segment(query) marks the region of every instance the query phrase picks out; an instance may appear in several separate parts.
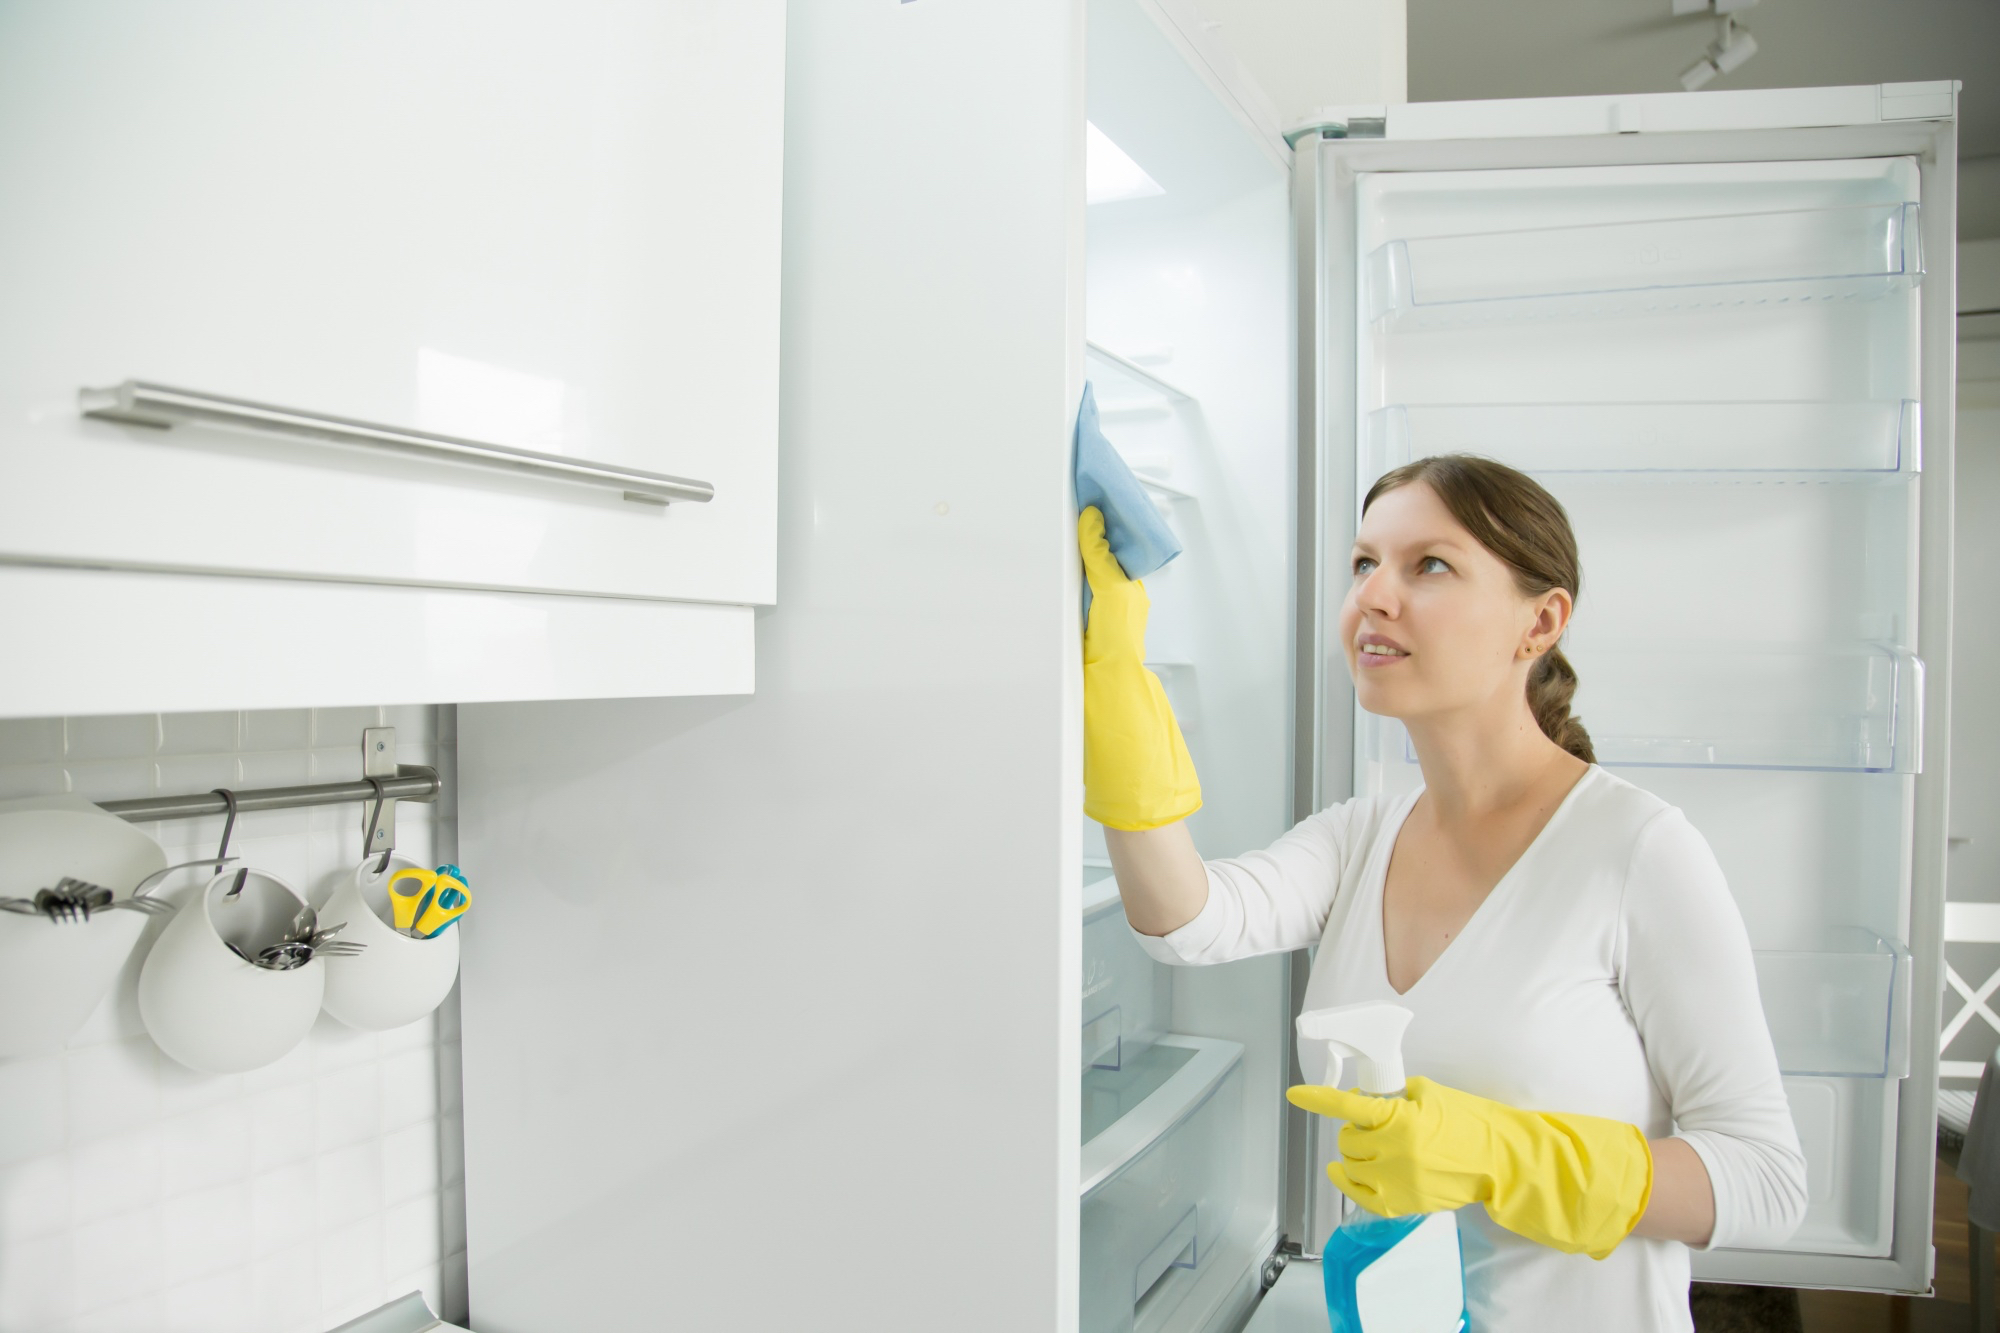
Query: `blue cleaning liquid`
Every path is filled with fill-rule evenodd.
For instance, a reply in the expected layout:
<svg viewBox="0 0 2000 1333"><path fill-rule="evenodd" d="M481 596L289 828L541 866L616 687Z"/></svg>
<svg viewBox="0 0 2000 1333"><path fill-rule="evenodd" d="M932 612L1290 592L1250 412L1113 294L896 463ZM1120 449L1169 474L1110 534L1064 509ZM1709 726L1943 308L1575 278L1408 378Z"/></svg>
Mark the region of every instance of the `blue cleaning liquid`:
<svg viewBox="0 0 2000 1333"><path fill-rule="evenodd" d="M1457 1333L1467 1327L1462 1264L1454 1213L1385 1218L1359 1210L1326 1241L1322 1254L1323 1281L1331 1333Z"/></svg>

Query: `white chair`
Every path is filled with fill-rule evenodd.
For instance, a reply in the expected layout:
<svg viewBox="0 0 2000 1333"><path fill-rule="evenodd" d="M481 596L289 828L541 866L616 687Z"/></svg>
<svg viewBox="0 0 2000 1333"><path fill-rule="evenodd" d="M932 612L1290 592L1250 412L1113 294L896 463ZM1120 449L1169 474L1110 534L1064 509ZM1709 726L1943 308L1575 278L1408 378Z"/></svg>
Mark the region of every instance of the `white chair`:
<svg viewBox="0 0 2000 1333"><path fill-rule="evenodd" d="M1946 959L1945 984L1965 1001L1964 1005L1945 1025L1940 1034L1940 1056L1975 1018L1982 1020L1995 1038L2000 1040L2000 1014L1988 1003L2000 987L2000 969L1974 988ZM2000 903L1947 903L1945 907L1945 943L2000 944ZM1939 1079L1980 1080L1985 1065L1984 1061L1940 1060ZM1970 1108L1969 1094L1962 1094L1967 1112Z"/></svg>

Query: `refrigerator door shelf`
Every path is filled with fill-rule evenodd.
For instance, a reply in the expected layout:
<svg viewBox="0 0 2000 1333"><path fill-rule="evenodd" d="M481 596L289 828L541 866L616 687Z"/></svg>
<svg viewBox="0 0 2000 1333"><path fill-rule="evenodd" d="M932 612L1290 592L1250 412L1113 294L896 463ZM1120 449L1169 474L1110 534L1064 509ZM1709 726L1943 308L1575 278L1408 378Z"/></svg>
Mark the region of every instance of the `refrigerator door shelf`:
<svg viewBox="0 0 2000 1333"><path fill-rule="evenodd" d="M1181 1067L1135 1107L1084 1145L1080 1186L1080 1327L1083 1333L1123 1333L1164 1328L1203 1281L1249 1262L1229 1230L1238 1206L1242 1169L1241 1044L1171 1035L1152 1048L1155 1055L1187 1052Z"/></svg>
<svg viewBox="0 0 2000 1333"><path fill-rule="evenodd" d="M1129 1061L1124 1071L1093 1070L1085 1076L1084 1142L1079 1175L1079 1194L1086 1199L1121 1174L1190 1119L1240 1063L1243 1045L1225 1040L1166 1034L1151 1045L1155 1059ZM1100 1102L1122 1106L1122 1113L1100 1124L1087 1108L1095 1093Z"/></svg>
<svg viewBox="0 0 2000 1333"><path fill-rule="evenodd" d="M1809 951L1757 950L1754 955L1760 995L1782 1071L1785 1075L1882 1079L1907 1077L1909 1069L1909 953L1906 948L1857 929L1845 948Z"/></svg>
<svg viewBox="0 0 2000 1333"><path fill-rule="evenodd" d="M1086 1080L1087 1102L1092 1071L1115 1073L1143 1054L1164 1035L1171 1011L1171 982L1167 969L1154 962L1133 939L1112 881L1112 895L1098 900L1084 914L1082 946L1082 1029L1081 1064Z"/></svg>
<svg viewBox="0 0 2000 1333"><path fill-rule="evenodd" d="M1368 414L1363 482L1417 459L1459 452L1482 454L1529 473L1624 473L1809 474L1812 480L1894 478L1920 471L1920 408L1916 401L1770 401L1762 402L1395 404Z"/></svg>
<svg viewBox="0 0 2000 1333"><path fill-rule="evenodd" d="M1117 448L1164 516L1173 523L1175 502L1200 499L1177 473L1187 447L1203 435L1198 399L1146 367L1088 341L1085 345L1086 375L1094 390L1101 423L1111 433Z"/></svg>
<svg viewBox="0 0 2000 1333"><path fill-rule="evenodd" d="M1369 255L1364 265L1366 315L1398 332L1490 322L1655 314L1710 308L1873 300L1915 286L1923 275L1917 203L1900 203L1534 229L1389 241Z"/></svg>
<svg viewBox="0 0 2000 1333"><path fill-rule="evenodd" d="M1565 647L1581 679L1572 712L1586 723L1598 763L1607 768L1749 769L1865 773L1920 773L1924 663L1909 652L1885 649L1767 650L1718 644L1709 650ZM1401 723L1363 712L1358 717L1363 752L1390 764L1414 765L1419 761Z"/></svg>
<svg viewBox="0 0 2000 1333"><path fill-rule="evenodd" d="M1590 729L1599 762L1608 767L1710 767L1913 774L1921 769L1922 662L1906 651L1880 649L1797 651L1745 649L1719 643L1702 650L1605 651L1579 647L1571 651L1581 683L1574 709Z"/></svg>
<svg viewBox="0 0 2000 1333"><path fill-rule="evenodd" d="M1800 1228L1777 1251L1795 1253L1878 1258L1890 1254L1893 1229L1894 1173L1898 1083L1872 1079L1788 1075L1782 1080L1807 1163L1808 1212Z"/></svg>
<svg viewBox="0 0 2000 1333"><path fill-rule="evenodd" d="M1088 340L1085 345L1086 376L1095 387L1101 416L1163 415L1186 410L1198 410L1199 402L1194 396L1148 367Z"/></svg>

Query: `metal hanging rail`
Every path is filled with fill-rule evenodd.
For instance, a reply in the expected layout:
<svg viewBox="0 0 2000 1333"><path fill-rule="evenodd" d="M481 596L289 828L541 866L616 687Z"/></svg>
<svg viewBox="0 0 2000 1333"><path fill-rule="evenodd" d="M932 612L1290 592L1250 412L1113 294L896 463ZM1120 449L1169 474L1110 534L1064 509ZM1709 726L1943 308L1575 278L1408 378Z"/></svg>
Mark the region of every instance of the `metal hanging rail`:
<svg viewBox="0 0 2000 1333"><path fill-rule="evenodd" d="M376 801L378 796L387 800L435 801L442 788L436 768L419 765L398 765L394 776L375 779L232 791L238 813ZM134 823L229 814L229 802L218 790L204 793L96 802L104 810Z"/></svg>

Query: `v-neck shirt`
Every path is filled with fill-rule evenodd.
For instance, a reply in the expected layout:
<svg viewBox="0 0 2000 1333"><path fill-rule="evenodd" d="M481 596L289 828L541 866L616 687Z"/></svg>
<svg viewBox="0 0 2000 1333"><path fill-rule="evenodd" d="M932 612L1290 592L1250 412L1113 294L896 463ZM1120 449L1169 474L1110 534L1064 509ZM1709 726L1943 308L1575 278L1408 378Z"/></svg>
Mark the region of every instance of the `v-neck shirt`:
<svg viewBox="0 0 2000 1333"><path fill-rule="evenodd" d="M1467 934L1475 931L1490 902L1508 892L1522 865L1531 861L1538 844L1559 825L1592 771L1600 771L1592 767L1573 785L1523 851L1491 887L1443 949L1407 990L1397 991L1388 973L1386 930L1386 884L1396 848L1422 794L1421 787L1396 804L1371 852L1371 865L1364 867L1364 877L1373 877L1375 905L1371 918L1374 934L1374 951L1381 959L1382 979L1394 1000L1401 1001L1420 986L1450 956Z"/></svg>
<svg viewBox="0 0 2000 1333"><path fill-rule="evenodd" d="M1196 918L1165 937L1136 937L1161 962L1192 966L1315 947L1304 1009L1386 1000L1413 1012L1403 1051L1408 1072L1521 1108L1591 1114L1637 1124L1650 1139L1676 1134L1693 1147L1709 1171L1717 1205L1712 1245L1754 1248L1782 1243L1804 1216L1805 1168L1759 999L1748 935L1712 851L1678 809L1593 765L1422 976L1400 995L1389 983L1382 922L1383 888L1396 838L1422 790L1393 798L1358 798L1309 817L1264 851L1207 863L1208 901ZM1562 1333L1565 1329L1690 1331L1688 1248L1678 1242L1630 1237L1602 1262L1549 1249L1500 1229L1475 1204L1458 1212L1472 1329L1479 1333ZM1302 1071L1315 1082L1324 1075L1324 1051L1300 1050Z"/></svg>

